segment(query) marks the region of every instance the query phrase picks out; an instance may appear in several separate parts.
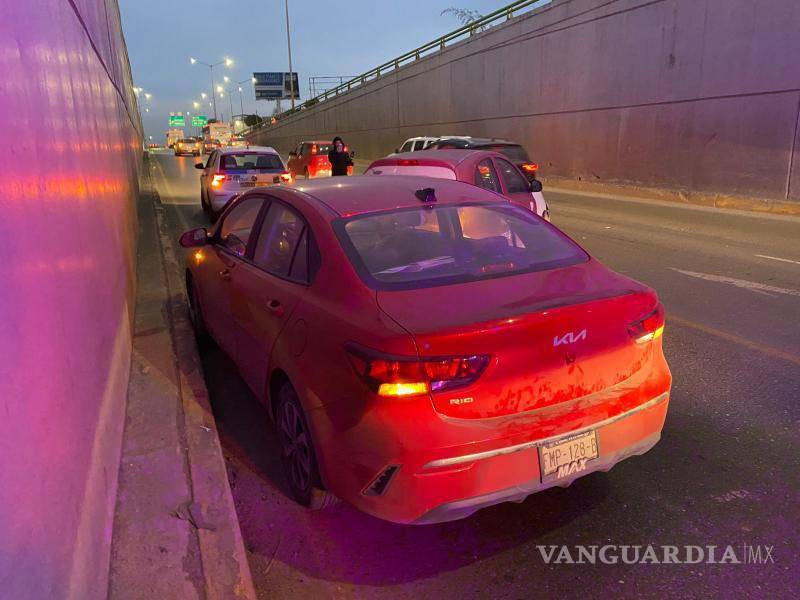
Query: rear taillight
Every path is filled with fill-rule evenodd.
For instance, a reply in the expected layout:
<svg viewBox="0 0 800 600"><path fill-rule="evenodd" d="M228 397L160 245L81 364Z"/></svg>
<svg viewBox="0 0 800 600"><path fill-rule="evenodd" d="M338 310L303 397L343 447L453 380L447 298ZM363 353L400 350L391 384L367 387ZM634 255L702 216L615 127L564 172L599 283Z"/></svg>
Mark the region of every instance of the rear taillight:
<svg viewBox="0 0 800 600"><path fill-rule="evenodd" d="M279 175L280 181L283 183L290 183L292 182L292 178L290 173L288 172L284 172Z"/></svg>
<svg viewBox="0 0 800 600"><path fill-rule="evenodd" d="M214 187L220 187L222 184L226 179L226 175L222 174L214 174L212 179L211 186Z"/></svg>
<svg viewBox="0 0 800 600"><path fill-rule="evenodd" d="M636 343L643 344L652 341L661 337L664 331L665 319L665 312L663 306L659 303L653 311L640 320L628 325L628 331Z"/></svg>
<svg viewBox="0 0 800 600"><path fill-rule="evenodd" d="M539 168L537 163L525 163L521 165L520 165L523 171L527 173L534 173L539 170L537 169Z"/></svg>
<svg viewBox="0 0 800 600"><path fill-rule="evenodd" d="M317 154L318 149L316 144L312 144L310 152L312 155Z"/></svg>
<svg viewBox="0 0 800 600"><path fill-rule="evenodd" d="M377 396L396 397L420 395L469 385L477 380L488 364L490 356L478 355L463 357L441 357L421 359L410 357L391 357L372 352L359 347L349 346L347 350L350 361L355 371Z"/></svg>

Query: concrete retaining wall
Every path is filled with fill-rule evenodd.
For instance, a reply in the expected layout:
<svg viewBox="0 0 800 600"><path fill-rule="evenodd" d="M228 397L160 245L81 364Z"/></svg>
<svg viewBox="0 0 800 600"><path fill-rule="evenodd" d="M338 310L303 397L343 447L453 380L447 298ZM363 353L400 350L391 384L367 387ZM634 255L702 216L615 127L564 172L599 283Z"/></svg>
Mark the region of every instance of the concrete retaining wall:
<svg viewBox="0 0 800 600"><path fill-rule="evenodd" d="M0 595L4 598L106 598L108 562L130 358L130 330L134 284L137 175L142 156L141 131L116 0L0 0L0 108L4 157L0 164L0 435Z"/></svg>
<svg viewBox="0 0 800 600"><path fill-rule="evenodd" d="M286 152L300 140L342 135L360 158L376 158L394 150L407 136L457 134L513 138L525 145L545 175L587 181L684 189L693 192L747 195L776 200L800 200L800 139L797 127L800 107L800 4L793 0L556 0L549 5L505 23L255 133L251 138Z"/></svg>

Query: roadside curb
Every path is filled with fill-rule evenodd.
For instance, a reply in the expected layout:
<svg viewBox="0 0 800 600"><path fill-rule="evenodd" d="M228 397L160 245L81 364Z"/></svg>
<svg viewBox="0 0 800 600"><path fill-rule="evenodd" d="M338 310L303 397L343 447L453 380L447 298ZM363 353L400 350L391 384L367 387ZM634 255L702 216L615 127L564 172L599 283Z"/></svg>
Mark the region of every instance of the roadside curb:
<svg viewBox="0 0 800 600"><path fill-rule="evenodd" d="M206 595L209 599L238 598L256 599L255 591L230 487L218 433L202 371L184 293L183 268L176 254L174 244L169 235L163 208L156 192L153 206L162 253L169 300L167 316L170 324L179 375L179 384L185 428L186 449L194 506L199 507L199 514L190 515L196 522Z"/></svg>

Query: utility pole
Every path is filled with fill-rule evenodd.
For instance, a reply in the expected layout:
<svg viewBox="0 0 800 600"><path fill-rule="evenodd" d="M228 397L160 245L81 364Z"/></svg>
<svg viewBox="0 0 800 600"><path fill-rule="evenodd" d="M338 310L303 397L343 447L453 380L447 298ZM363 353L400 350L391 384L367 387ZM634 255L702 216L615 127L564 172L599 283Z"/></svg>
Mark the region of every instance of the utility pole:
<svg viewBox="0 0 800 600"><path fill-rule="evenodd" d="M292 65L291 43L290 36L290 26L289 17L288 0L285 0L285 5L286 25L287 35L288 57L289 68L291 107L293 112L295 108L295 102L294 95L295 95L293 74Z"/></svg>

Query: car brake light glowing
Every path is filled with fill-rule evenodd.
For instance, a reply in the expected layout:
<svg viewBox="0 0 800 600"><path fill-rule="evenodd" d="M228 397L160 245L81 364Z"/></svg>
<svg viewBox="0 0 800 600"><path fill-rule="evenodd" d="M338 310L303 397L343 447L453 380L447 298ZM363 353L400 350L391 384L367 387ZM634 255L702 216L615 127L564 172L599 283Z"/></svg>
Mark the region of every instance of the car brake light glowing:
<svg viewBox="0 0 800 600"><path fill-rule="evenodd" d="M662 336L665 324L665 312L663 306L659 303L653 311L640 320L628 325L628 330L631 336L637 344L644 344L659 338Z"/></svg>
<svg viewBox="0 0 800 600"><path fill-rule="evenodd" d="M281 181L287 183L291 183L292 179L291 175L289 172L285 172L280 174L280 177L279 175Z"/></svg>
<svg viewBox="0 0 800 600"><path fill-rule="evenodd" d="M213 177L211 184L212 187L220 187L222 184L226 179L226 175L220 174L214 174Z"/></svg>
<svg viewBox="0 0 800 600"><path fill-rule="evenodd" d="M398 165L403 166L419 166L419 161L416 159L402 159L398 161Z"/></svg>
<svg viewBox="0 0 800 600"><path fill-rule="evenodd" d="M539 168L537 163L526 163L521 165L521 167L524 171L529 172L534 172L538 171L538 167Z"/></svg>
<svg viewBox="0 0 800 600"><path fill-rule="evenodd" d="M347 350L350 361L355 371L377 395L387 397L398 397L425 394L431 391L436 392L468 385L476 381L489 363L489 356L479 355L464 357L441 357L421 359L410 357L388 357L360 348L349 346Z"/></svg>
<svg viewBox="0 0 800 600"><path fill-rule="evenodd" d="M424 394L428 392L428 385L424 382L415 382L411 383L381 383L377 391L378 395L388 397L395 396L399 397L404 396Z"/></svg>
<svg viewBox="0 0 800 600"><path fill-rule="evenodd" d="M310 153L313 154L311 155L317 154L318 149L316 144L312 144Z"/></svg>

